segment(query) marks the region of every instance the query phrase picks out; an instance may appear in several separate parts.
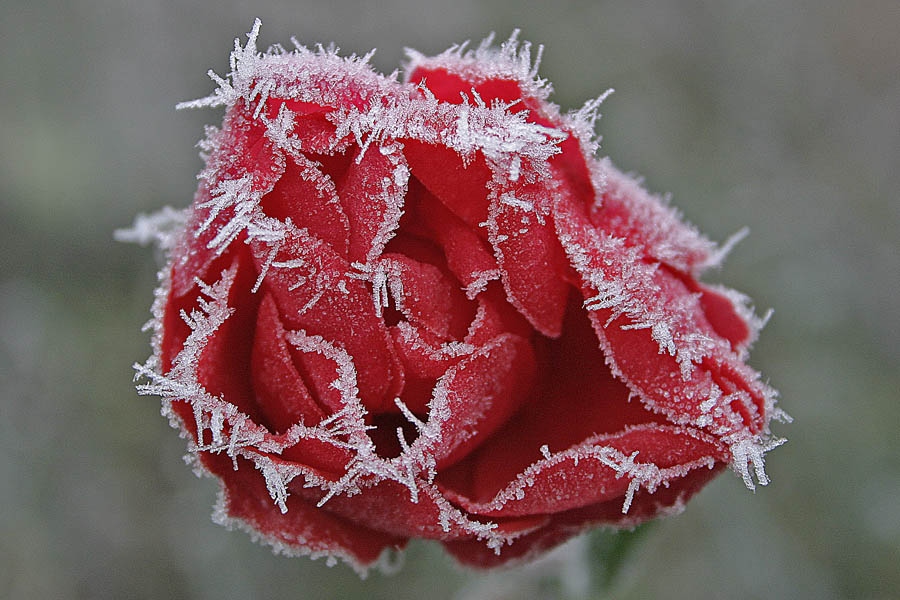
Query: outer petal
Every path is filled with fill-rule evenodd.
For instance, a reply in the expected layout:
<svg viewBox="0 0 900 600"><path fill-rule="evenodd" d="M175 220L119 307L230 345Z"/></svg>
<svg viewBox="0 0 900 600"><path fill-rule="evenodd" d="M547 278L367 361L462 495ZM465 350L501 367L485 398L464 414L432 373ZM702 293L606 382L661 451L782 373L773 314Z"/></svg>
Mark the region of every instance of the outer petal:
<svg viewBox="0 0 900 600"><path fill-rule="evenodd" d="M622 173L607 159L593 164L593 177L599 196L591 208L590 219L594 226L610 234L627 240L629 245L640 246L643 254L657 261L664 262L679 270L695 275L704 267L718 261L715 245L704 237L694 228L684 223L675 209L667 205L665 199L652 196L633 179Z"/></svg>
<svg viewBox="0 0 900 600"><path fill-rule="evenodd" d="M595 437L566 451L550 455L526 469L496 494L479 501L485 491L490 491L495 483L491 480L483 491L477 477L489 477L489 468L497 466L488 454L478 466L473 484L474 498L466 497L447 489L446 496L472 514L496 517L510 517L554 513L595 503L619 499L621 511L627 513L634 493L639 485L654 492L659 486L674 485L690 471L701 467L710 468L727 458L725 451L711 438L688 429L666 426L648 425L634 427L620 433Z"/></svg>
<svg viewBox="0 0 900 600"><path fill-rule="evenodd" d="M616 499L564 512L553 516L550 524L516 539L512 545L505 547L498 553L493 551L482 542L473 539L443 542L446 549L464 565L481 568L489 568L526 562L590 528L600 525L609 525L619 527L628 527L657 516L680 512L686 502L709 481L719 473L722 467L713 469L698 469L689 473L675 485L662 488L653 493L638 490L628 515L622 515L620 500Z"/></svg>
<svg viewBox="0 0 900 600"><path fill-rule="evenodd" d="M208 159L193 205L186 231L179 246L174 250L171 289L175 296L181 296L193 287L195 277L205 278L211 264L235 238L241 237L244 227L244 218L279 179L285 168L284 156L265 135L265 128L251 119L239 108L235 107L228 112L221 131L213 135L208 143L218 149Z"/></svg>
<svg viewBox="0 0 900 600"><path fill-rule="evenodd" d="M234 469L228 457L207 455L204 461L207 468L222 479L224 486L224 496L215 518L224 524L245 523L277 549L287 553L307 554L315 558L321 556L340 557L362 572L374 563L385 549L402 547L406 543L404 538L377 532L319 509L296 496L286 498L287 511L283 513L275 506L260 475L249 461L239 459L238 469Z"/></svg>
<svg viewBox="0 0 900 600"><path fill-rule="evenodd" d="M629 248L622 240L597 232L582 213L570 203L560 203L555 220L558 232L572 264L582 278L586 305L610 367L626 381L653 410L664 412L674 423L693 423L721 436L747 431L754 434L760 432L767 422L768 391L758 380L758 376L742 363L727 339L723 339L707 319L698 297L668 270L647 261L636 248Z"/></svg>
<svg viewBox="0 0 900 600"><path fill-rule="evenodd" d="M251 385L251 353L253 345L253 325L259 298L249 293L254 275L250 258L244 251L234 256L225 257L211 265L211 273L217 268L227 266L226 259L230 264L229 275L232 279L228 292L228 304L233 310L233 314L197 346L196 379L210 395L224 398L242 412L255 420L261 420ZM179 298L172 289L163 321L167 325L161 344L161 367L164 372L170 372L179 354L184 351L190 331L186 321L194 321L204 299L201 295L189 294Z"/></svg>

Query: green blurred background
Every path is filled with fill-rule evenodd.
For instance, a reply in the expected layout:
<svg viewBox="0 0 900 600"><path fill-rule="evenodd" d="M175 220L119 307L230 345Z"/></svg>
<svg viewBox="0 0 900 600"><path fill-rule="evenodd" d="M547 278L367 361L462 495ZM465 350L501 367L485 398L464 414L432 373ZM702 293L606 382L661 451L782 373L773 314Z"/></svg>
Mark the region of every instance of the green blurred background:
<svg viewBox="0 0 900 600"><path fill-rule="evenodd" d="M461 570L432 543L412 543L404 570L391 578L376 573L363 583L345 566L280 557L209 521L216 484L195 478L181 460L185 445L160 417L158 401L135 396L130 365L149 354L148 336L139 330L148 317L158 259L151 250L112 242L113 229L129 225L137 212L189 203L201 163L194 146L205 124L220 121L220 111L174 112L176 102L205 95L212 89L206 69L224 73L233 38L246 32L257 15L264 21L260 43L334 41L347 53L379 48L373 63L387 73L400 64L404 44L432 54L465 39L522 28L524 38L547 46L540 73L555 84L554 100L568 110L612 86L617 90L602 107L603 149L621 168L642 174L652 190L669 191L688 219L720 241L745 224L752 230L721 271L708 277L745 291L776 314L755 348L750 362L769 377L796 423L776 428L791 441L768 456L773 484L752 494L730 473L719 478L694 500L683 515L660 522L640 543L610 591L614 598L897 598L900 588L900 401L900 203L900 5L896 0L627 2L386 0L360 3L273 0L169 3L154 0L61 2L2 0L0 31L0 266L0 596L12 598L520 598L596 598L589 574L599 572L584 537L529 568L487 574Z"/></svg>

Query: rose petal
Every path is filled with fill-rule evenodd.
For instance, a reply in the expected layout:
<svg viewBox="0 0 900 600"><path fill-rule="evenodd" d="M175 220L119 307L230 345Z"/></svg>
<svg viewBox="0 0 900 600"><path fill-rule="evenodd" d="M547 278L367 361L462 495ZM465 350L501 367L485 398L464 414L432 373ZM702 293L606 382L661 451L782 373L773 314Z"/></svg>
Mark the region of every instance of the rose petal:
<svg viewBox="0 0 900 600"><path fill-rule="evenodd" d="M321 510L364 525L371 524L377 526L378 530L390 535L422 537L432 539L451 539L471 535L458 521L444 521L443 516L449 511L462 515L445 500L432 485L420 480L416 499L412 500L409 489L404 485L392 480L384 480L374 485L365 487L353 496L339 495L333 496L323 505ZM301 476L290 483L291 494L311 503L318 502L324 494L321 490L304 487ZM446 527L440 523L446 522Z"/></svg>
<svg viewBox="0 0 900 600"><path fill-rule="evenodd" d="M623 527L633 526L655 516L679 512L687 501L723 469L722 465L713 469L695 469L668 487L662 487L652 494L644 490L637 491L628 514L623 514L620 499L616 499L558 513L552 516L550 524L515 540L511 546L504 547L501 553L497 554L482 542L474 539L444 541L443 545L460 563L477 568L491 568L503 565L511 565L530 560L573 537L599 524Z"/></svg>
<svg viewBox="0 0 900 600"><path fill-rule="evenodd" d="M339 196L349 219L350 227L350 239L349 262L368 263L378 258L397 228L402 214L403 200L406 190L409 171L404 158L397 146L387 146L382 148L371 148L356 154L339 186Z"/></svg>
<svg viewBox="0 0 900 600"><path fill-rule="evenodd" d="M406 213L414 215L421 221L424 234L438 243L446 257L447 267L465 288L470 297L484 289L488 282L499 277L500 273L492 252L482 239L464 222L447 208L415 179L410 182L410 190L406 203Z"/></svg>
<svg viewBox="0 0 900 600"><path fill-rule="evenodd" d="M433 444L432 452L439 469L448 466L467 454L500 427L528 395L534 376L535 363L532 349L525 339L506 333L498 337L446 372L435 389L427 426L439 432L439 440L430 440L420 437L416 443Z"/></svg>
<svg viewBox="0 0 900 600"><path fill-rule="evenodd" d="M467 470L466 474L441 473L449 482L456 478L468 482L462 493L470 493L473 480L478 478L481 498L496 493L530 465L542 459L541 447L546 446L549 452L563 451L595 435L616 433L630 426L664 421L661 417L650 412L636 399L630 401L630 392L624 384L613 377L606 366L597 338L583 310L574 298L569 304L563 334L555 340L539 338L534 341L537 358L537 372L542 379L534 385L530 398L509 422L480 448L478 454L458 468Z"/></svg>
<svg viewBox="0 0 900 600"><path fill-rule="evenodd" d="M325 417L325 413L310 394L305 383L294 365L290 350L284 338L284 331L276 304L270 295L266 295L260 303L256 324L251 364L252 382L260 410L273 432L283 433L293 425L301 422L312 427Z"/></svg>
<svg viewBox="0 0 900 600"><path fill-rule="evenodd" d="M475 349L471 345L454 342L448 343L426 330L419 330L405 320L390 328L396 352L403 366L404 374L404 385L401 401L414 413L427 413L433 390L438 380L448 369Z"/></svg>
<svg viewBox="0 0 900 600"><path fill-rule="evenodd" d="M484 453L473 474L472 497L462 495L450 489L443 490L445 495L468 512L476 515L509 517L557 512L613 499L623 500L633 477L627 469L634 468L636 473L648 472L648 483L654 487L680 478L693 469L712 466L717 462L727 462L728 455L722 446L692 430L662 425L642 425L614 434L597 436L564 452L557 453L530 466L499 491L494 491L496 479L491 470L502 466L496 455ZM638 467L629 467L631 459Z"/></svg>
<svg viewBox="0 0 900 600"><path fill-rule="evenodd" d="M635 180L617 170L609 160L594 163L594 179L602 184L600 199L591 209L590 218L593 225L611 234L627 240L630 245L640 245L647 256L670 265L675 269L694 274L711 261L715 250L714 245L693 227L680 221L678 212L663 199L651 195Z"/></svg>
<svg viewBox="0 0 900 600"><path fill-rule="evenodd" d="M320 239L329 244L342 256L347 257L350 231L350 226L337 195L334 182L317 167L316 163L300 156L289 158L284 172L270 192L262 198L261 205L266 215L283 221L290 218L294 224L306 228Z"/></svg>
<svg viewBox="0 0 900 600"><path fill-rule="evenodd" d="M506 294L497 282L492 282L487 285L486 289L477 296L478 308L471 324L467 335L464 341L468 344L480 346L502 333L508 332L527 339L535 338L535 333L527 320L506 301Z"/></svg>
<svg viewBox="0 0 900 600"><path fill-rule="evenodd" d="M273 545L285 545L291 550L316 557L322 555L337 556L360 568L371 566L386 548L399 548L406 544L405 538L385 534L318 509L295 495L288 496L285 501L287 511L282 513L270 497L263 479L247 459L238 459L239 468L235 470L227 456L204 454L204 465L221 478L224 485L223 514L215 515L217 519L239 519L251 527Z"/></svg>
<svg viewBox="0 0 900 600"><path fill-rule="evenodd" d="M489 234L501 271L503 283L510 301L532 324L539 331L548 337L557 337L560 333L569 287L562 277L567 265L563 251L553 231L534 210L541 186L521 186L512 197L505 193L492 203L488 226ZM525 202L530 209L509 202Z"/></svg>
<svg viewBox="0 0 900 600"><path fill-rule="evenodd" d="M433 265L417 261L401 254L386 253L380 263L389 274L389 278L393 277L402 282L402 293L398 308L413 324L424 328L445 341L463 339L474 315L474 310L472 304L454 282Z"/></svg>
<svg viewBox="0 0 900 600"><path fill-rule="evenodd" d="M721 436L744 429L754 434L760 430L769 392L758 380L758 376L741 362L730 346L708 322L698 298L669 270L649 263L640 256L639 249L625 247L620 239L598 233L581 212L570 204L560 204L555 222L572 264L583 278L583 292L593 325L609 363L654 411L664 412L674 423L693 423Z"/></svg>
<svg viewBox="0 0 900 600"><path fill-rule="evenodd" d="M249 293L255 275L247 252L241 252L227 259L231 261L229 272L233 272L233 280L228 291L228 304L234 310L219 328L211 333L199 349L199 356L196 363L196 376L198 381L211 396L221 396L255 421L260 418L251 383L251 352L253 344L253 327L259 298ZM189 295L167 304L166 321L170 323L180 321L181 325L167 330L162 342L162 360L164 368L169 369L184 346L190 330L184 322L182 312L190 318L192 312L199 309L199 298L195 297L188 303ZM224 265L224 260L214 262L213 267Z"/></svg>
<svg viewBox="0 0 900 600"><path fill-rule="evenodd" d="M353 358L358 379L360 396L370 410L395 410L393 399L402 387L402 372L393 351L392 344L384 323L376 315L371 292L364 282L349 276L351 266L329 246L305 230L295 230L289 233L275 254L263 284L276 301L283 323L291 329L302 330L311 335L320 335L341 345ZM264 243L251 244L257 265L261 268L266 264L271 251Z"/></svg>
<svg viewBox="0 0 900 600"><path fill-rule="evenodd" d="M471 227L473 231L478 231L479 224L486 221L488 214L487 184L492 178L491 172L481 154L477 154L466 162L455 151L443 146L427 144L413 140L404 140L404 152L413 176L418 180L453 213Z"/></svg>
<svg viewBox="0 0 900 600"><path fill-rule="evenodd" d="M423 83L439 100L458 105L464 101L475 102L474 92L487 105L499 101L510 105L508 109L511 113L528 112L527 121L569 133L569 137L559 143L560 153L551 157L550 162L564 183L575 197L587 204L593 201L594 193L590 173L578 140L564 124L555 110L549 111L549 106L540 98L522 90L535 88L534 81L521 79L522 72L506 74L495 73L496 65L479 65L461 59L457 64L452 57L445 56L438 60L420 60L420 64L410 72L409 79L410 83Z"/></svg>
<svg viewBox="0 0 900 600"><path fill-rule="evenodd" d="M265 130L259 123L252 120L240 109L234 108L227 113L222 130L213 139L220 149L209 158L206 172L216 174L209 179L203 179L195 197L186 232L174 253L171 287L176 296L182 296L195 285L195 277L205 278L211 264L220 253L228 238L219 239L226 228L236 215L241 202L253 202L271 189L284 171L285 159L265 135ZM241 227L237 227L235 237L240 238Z"/></svg>
<svg viewBox="0 0 900 600"><path fill-rule="evenodd" d="M328 114L334 111L333 107L290 99L270 98L265 102L265 107L261 112L272 122L277 122L279 113L283 110L293 116L290 132L294 151L329 153L341 144L335 137L336 125L328 119Z"/></svg>

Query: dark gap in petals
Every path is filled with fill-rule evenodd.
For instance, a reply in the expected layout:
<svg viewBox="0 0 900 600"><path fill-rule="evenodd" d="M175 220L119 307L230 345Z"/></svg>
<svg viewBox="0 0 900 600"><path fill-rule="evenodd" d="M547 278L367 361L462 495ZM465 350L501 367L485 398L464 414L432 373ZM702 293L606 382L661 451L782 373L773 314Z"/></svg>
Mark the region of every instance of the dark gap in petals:
<svg viewBox="0 0 900 600"><path fill-rule="evenodd" d="M445 260L440 249L433 241L410 234L401 227L394 237L389 241L385 247L383 254L387 254L391 253L402 254L419 262L429 264L446 272Z"/></svg>
<svg viewBox="0 0 900 600"><path fill-rule="evenodd" d="M321 154L309 152L304 154L308 159L320 163L320 170L331 178L337 188L339 187L353 159L351 153L345 151L341 153L327 154Z"/></svg>
<svg viewBox="0 0 900 600"><path fill-rule="evenodd" d="M370 416L370 425L375 426L368 433L375 445L377 455L385 459L395 458L401 454L403 449L398 438L398 428L402 431L404 439L407 445L411 445L419 435L418 430L405 416L399 413L381 413ZM424 415L416 415L422 421L428 418Z"/></svg>
<svg viewBox="0 0 900 600"><path fill-rule="evenodd" d="M392 302L388 307L382 307L382 317L386 327L391 327L396 325L399 323L407 320L405 316L400 311L395 308L395 306Z"/></svg>

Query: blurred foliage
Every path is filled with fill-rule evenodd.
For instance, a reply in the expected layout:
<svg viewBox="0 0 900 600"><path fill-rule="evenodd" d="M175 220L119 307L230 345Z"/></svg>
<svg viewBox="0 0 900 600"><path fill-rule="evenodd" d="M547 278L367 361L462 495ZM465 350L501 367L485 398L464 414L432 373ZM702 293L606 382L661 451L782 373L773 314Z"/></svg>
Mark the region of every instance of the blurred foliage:
<svg viewBox="0 0 900 600"><path fill-rule="evenodd" d="M592 587L599 595L611 588L623 567L627 562L635 549L637 544L648 532L653 530L656 522L649 522L630 530L625 530L612 532L600 531L590 534L588 550L592 566L591 570Z"/></svg>
<svg viewBox="0 0 900 600"><path fill-rule="evenodd" d="M891 598L900 587L900 454L897 443L900 379L900 168L900 5L894 0L802 0L646 2L419 0L361 2L94 0L71 2L5 0L0 32L0 121L0 390L0 590L9 598L376 598L587 598L636 535L581 537L533 565L490 573L463 571L431 543L413 542L399 575L360 580L344 566L279 557L208 520L216 483L195 479L180 459L184 445L160 416L157 402L135 396L130 365L150 352L140 325L147 319L157 267L151 250L112 243L112 229L128 225L136 212L189 203L200 162L194 147L203 125L221 119L215 111L175 113L174 103L208 94L207 68L224 73L232 38L247 32L254 16L263 18L263 43L335 41L349 53L379 47L374 64L387 73L401 62L403 44L431 53L495 29L501 39L520 26L525 38L548 46L540 73L555 83L555 102L572 109L611 86L617 90L603 106L603 150L622 168L643 173L651 190L669 191L688 218L717 240L748 224L753 232L713 278L751 294L761 309L774 305L775 314L750 359L783 394L782 405L797 421L776 429L792 441L769 456L772 485L751 495L731 474L721 476L689 504L685 514L660 522L631 549L609 588L615 598Z"/></svg>

